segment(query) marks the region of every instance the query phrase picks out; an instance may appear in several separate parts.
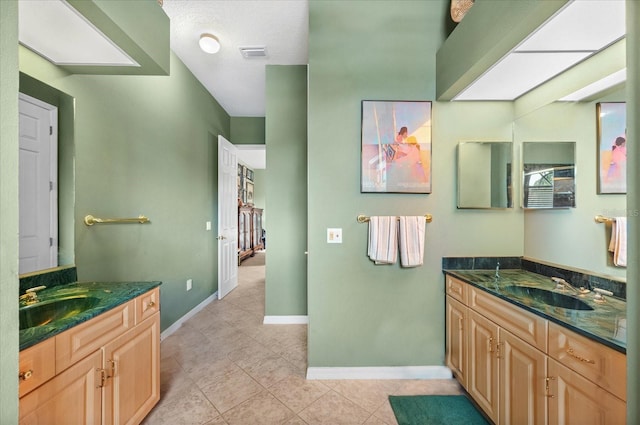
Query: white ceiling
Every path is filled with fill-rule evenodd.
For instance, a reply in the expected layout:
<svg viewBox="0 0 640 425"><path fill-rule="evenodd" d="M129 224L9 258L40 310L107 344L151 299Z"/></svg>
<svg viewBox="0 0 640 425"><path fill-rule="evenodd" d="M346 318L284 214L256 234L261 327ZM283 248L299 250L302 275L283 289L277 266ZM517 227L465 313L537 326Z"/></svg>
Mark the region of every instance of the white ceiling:
<svg viewBox="0 0 640 425"><path fill-rule="evenodd" d="M171 48L194 75L232 117L265 117L265 83L266 65L302 65L308 63L308 0L163 0L163 9L171 21L170 40ZM197 46L201 33L210 33L216 36L222 45L220 51L213 55L205 53ZM245 59L240 52L240 47L266 47L267 57Z"/></svg>

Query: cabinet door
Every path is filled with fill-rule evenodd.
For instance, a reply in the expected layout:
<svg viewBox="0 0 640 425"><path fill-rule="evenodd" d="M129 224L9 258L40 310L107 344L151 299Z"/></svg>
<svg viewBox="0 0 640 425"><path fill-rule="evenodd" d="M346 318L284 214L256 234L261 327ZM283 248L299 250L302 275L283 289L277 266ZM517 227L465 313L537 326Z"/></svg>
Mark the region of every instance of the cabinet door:
<svg viewBox="0 0 640 425"><path fill-rule="evenodd" d="M552 359L548 359L549 376L549 425L570 425L574 424L585 425L622 425L626 423L626 403L614 396L608 392Z"/></svg>
<svg viewBox="0 0 640 425"><path fill-rule="evenodd" d="M159 337L160 320L159 313L147 319L130 331L115 340L105 347L105 367L108 376L105 386L105 424L139 424L158 401L160 396L160 377L159 368L160 364Z"/></svg>
<svg viewBox="0 0 640 425"><path fill-rule="evenodd" d="M469 393L492 421L497 423L498 415L498 360L496 349L498 338L498 329L497 325L476 312L469 310L469 364L467 378L467 389Z"/></svg>
<svg viewBox="0 0 640 425"><path fill-rule="evenodd" d="M543 425L547 423L547 407L545 389L545 380L547 376L546 355L540 351L504 330L500 328L499 333L500 382L500 424L509 425Z"/></svg>
<svg viewBox="0 0 640 425"><path fill-rule="evenodd" d="M466 388L467 354L466 331L467 325L467 308L447 295L446 312L446 359L447 365L452 371L457 380Z"/></svg>
<svg viewBox="0 0 640 425"><path fill-rule="evenodd" d="M86 358L20 399L20 417L19 421L20 425L27 425L92 424L99 425L101 421L101 412L102 376L101 372L102 360L102 351L98 350Z"/></svg>

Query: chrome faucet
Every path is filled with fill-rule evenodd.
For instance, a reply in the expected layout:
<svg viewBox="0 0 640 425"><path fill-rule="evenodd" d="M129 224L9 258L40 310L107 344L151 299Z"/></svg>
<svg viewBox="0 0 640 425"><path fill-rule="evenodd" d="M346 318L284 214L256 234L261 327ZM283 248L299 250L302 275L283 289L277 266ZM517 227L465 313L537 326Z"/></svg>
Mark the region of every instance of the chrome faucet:
<svg viewBox="0 0 640 425"><path fill-rule="evenodd" d="M496 280L500 278L499 272L500 264L498 260L495 271L495 278Z"/></svg>
<svg viewBox="0 0 640 425"><path fill-rule="evenodd" d="M23 302L26 305L37 303L39 300L37 296L37 292L46 288L46 286L40 286L32 288L26 290L24 294L19 297L19 301Z"/></svg>
<svg viewBox="0 0 640 425"><path fill-rule="evenodd" d="M556 289L559 290L566 288L574 292L579 295L582 294L589 292L589 291L582 287L579 289L573 286L565 280L561 278L555 277L550 278L556 283Z"/></svg>

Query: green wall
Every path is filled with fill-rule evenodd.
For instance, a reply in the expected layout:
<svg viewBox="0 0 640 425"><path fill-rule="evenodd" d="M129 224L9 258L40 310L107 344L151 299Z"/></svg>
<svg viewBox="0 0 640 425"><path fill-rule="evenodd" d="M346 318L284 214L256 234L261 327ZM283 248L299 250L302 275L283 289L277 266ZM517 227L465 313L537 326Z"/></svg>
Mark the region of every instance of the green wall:
<svg viewBox="0 0 640 425"><path fill-rule="evenodd" d="M333 2L311 1L309 24L309 227L308 304L310 322L308 347L309 367L440 365L444 364L444 294L441 262L442 256L523 255L523 216L514 209L493 211L456 209L456 146L459 141L480 140L512 140L512 105L506 102L433 103L432 193L427 195L403 194L360 194L360 132L362 100L433 100L435 96L435 55L445 36L445 17L450 3L443 1L342 1L338 10ZM366 257L367 225L356 223L357 215L419 215L433 213L433 222L426 226L425 265L419 268L403 269L398 266L376 266ZM326 244L327 227L343 228L343 244ZM509 228L509 235L496 235L496 229Z"/></svg>
<svg viewBox="0 0 640 425"><path fill-rule="evenodd" d="M265 300L265 316L307 315L307 286L306 265L307 237L306 233L307 221L307 66L287 66L267 65L266 70L266 133L267 155L266 182L266 210L268 214L267 233L267 258Z"/></svg>
<svg viewBox="0 0 640 425"><path fill-rule="evenodd" d="M0 402L0 424L16 424L18 419L18 294L18 140L18 0L2 0L0 4L0 66L0 242Z"/></svg>
<svg viewBox="0 0 640 425"><path fill-rule="evenodd" d="M160 280L162 301L161 324L165 329L217 290L217 245L214 240L217 222L217 134L230 138L229 117L175 55L171 54L171 76L122 76L70 75L22 47L20 53L20 71L73 97L75 102L75 257L80 280ZM150 218L151 223L146 225L84 226L82 219L87 214L103 217L135 217L142 213ZM185 289L187 279L193 279L193 289L187 293ZM205 221L213 221L213 231L205 231Z"/></svg>
<svg viewBox="0 0 640 425"><path fill-rule="evenodd" d="M265 117L230 117L230 125L231 139L228 139L234 144L265 144Z"/></svg>

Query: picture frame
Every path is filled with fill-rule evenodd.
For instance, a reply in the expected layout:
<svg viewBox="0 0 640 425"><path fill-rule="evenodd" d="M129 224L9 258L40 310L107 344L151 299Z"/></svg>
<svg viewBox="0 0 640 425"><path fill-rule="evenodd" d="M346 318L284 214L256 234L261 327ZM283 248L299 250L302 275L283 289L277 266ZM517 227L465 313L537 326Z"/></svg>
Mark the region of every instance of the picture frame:
<svg viewBox="0 0 640 425"><path fill-rule="evenodd" d="M626 194L626 176L627 172L626 151L626 102L602 102L596 104L597 130L597 159L598 174L597 194Z"/></svg>
<svg viewBox="0 0 640 425"><path fill-rule="evenodd" d="M246 203L252 205L254 201L254 184L251 182L247 182L246 187L247 185L246 194Z"/></svg>
<svg viewBox="0 0 640 425"><path fill-rule="evenodd" d="M432 192L431 177L432 101L396 101L362 100L361 108L361 193L404 193L427 194Z"/></svg>

